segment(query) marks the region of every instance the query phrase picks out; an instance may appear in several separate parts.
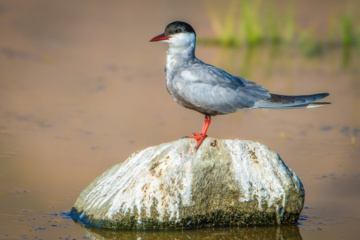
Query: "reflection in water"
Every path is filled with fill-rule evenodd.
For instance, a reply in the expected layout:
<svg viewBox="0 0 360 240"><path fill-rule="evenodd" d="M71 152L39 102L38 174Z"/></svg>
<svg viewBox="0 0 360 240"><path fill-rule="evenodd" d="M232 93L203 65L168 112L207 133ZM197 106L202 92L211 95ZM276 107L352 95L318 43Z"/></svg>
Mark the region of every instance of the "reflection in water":
<svg viewBox="0 0 360 240"><path fill-rule="evenodd" d="M280 226L258 227L211 229L203 229L168 231L143 231L111 230L86 227L77 221L77 226L81 229L85 236L91 239L102 240L125 239L139 239L143 240L164 239L188 240L213 239L273 239L279 240L283 239L302 240L298 226Z"/></svg>
<svg viewBox="0 0 360 240"><path fill-rule="evenodd" d="M349 47L344 47L342 51L342 66L344 69L348 68L350 63L351 57L351 48Z"/></svg>

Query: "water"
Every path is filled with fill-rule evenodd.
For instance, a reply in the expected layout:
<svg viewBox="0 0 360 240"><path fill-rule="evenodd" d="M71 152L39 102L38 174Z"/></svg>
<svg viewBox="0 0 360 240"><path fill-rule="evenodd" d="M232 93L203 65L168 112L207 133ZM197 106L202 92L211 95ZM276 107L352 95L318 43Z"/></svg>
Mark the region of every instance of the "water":
<svg viewBox="0 0 360 240"><path fill-rule="evenodd" d="M252 49L226 49L208 46L197 46L197 56L207 62L257 82L275 93L300 94L330 92L331 105L321 108L297 110L251 110L214 118L207 134L215 138L255 140L265 144L278 153L289 167L294 170L303 182L306 193L305 207L297 226L249 228L208 229L184 231L146 232L111 231L87 228L69 218L67 214L81 191L96 177L110 167L125 160L131 153L160 143L172 141L201 130L204 116L178 106L166 92L164 71L166 44L147 42L150 38L161 33L168 22L179 19L188 21L195 27L199 36L211 33L202 2L151 1L133 2L106 1L101 4L97 1L55 2L34 0L25 2L9 1L0 3L0 234L0 239L149 239L306 239L359 239L360 213L360 79L360 53L354 48L346 58L341 48L327 49L324 55L307 58L295 48L272 48L265 46ZM320 7L309 2L299 2L299 21L322 18L314 11ZM334 0L325 13L336 11L347 4L339 5Z"/></svg>

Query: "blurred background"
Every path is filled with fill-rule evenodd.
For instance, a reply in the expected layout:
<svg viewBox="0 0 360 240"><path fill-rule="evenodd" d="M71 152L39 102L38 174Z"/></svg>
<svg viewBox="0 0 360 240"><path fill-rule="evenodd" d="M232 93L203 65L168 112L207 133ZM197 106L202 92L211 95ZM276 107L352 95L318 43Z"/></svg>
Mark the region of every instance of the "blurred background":
<svg viewBox="0 0 360 240"><path fill-rule="evenodd" d="M249 1L245 0L205 1L83 0L72 1L36 0L1 0L0 5L0 239L179 239L243 239L359 239L360 215L360 74L360 2L356 0ZM176 20L186 21L194 27L198 37L196 55L203 61L256 82L274 93L295 95L328 92L331 105L322 108L291 110L248 110L225 116L215 117L208 132L211 137L226 139L239 139L259 141L278 153L289 167L294 170L302 181L306 192L305 207L297 226L285 227L199 230L179 232L145 233L114 232L87 228L73 222L67 215L80 193L92 180L110 167L125 160L132 153L148 147L175 140L201 130L203 119L202 114L180 107L166 91L164 69L167 47L166 43L148 43L151 38L163 32L167 24Z"/></svg>

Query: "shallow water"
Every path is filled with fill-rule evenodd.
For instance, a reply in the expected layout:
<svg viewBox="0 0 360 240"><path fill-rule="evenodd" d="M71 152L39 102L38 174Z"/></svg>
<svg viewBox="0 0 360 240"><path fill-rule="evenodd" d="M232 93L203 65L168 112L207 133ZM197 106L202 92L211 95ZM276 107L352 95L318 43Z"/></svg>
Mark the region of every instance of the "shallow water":
<svg viewBox="0 0 360 240"><path fill-rule="evenodd" d="M306 94L321 92L330 92L331 105L322 108L294 110L251 110L214 118L208 133L212 137L230 139L236 138L259 141L279 153L286 164L297 173L304 185L306 193L305 207L297 226L276 227L211 229L183 231L147 232L110 231L86 228L74 222L67 215L79 194L93 179L110 167L125 160L132 152L162 143L172 141L201 129L204 116L178 106L166 92L164 71L166 44L147 42L150 38L160 33L168 22L179 19L188 21L195 27L199 36L208 36L212 33L202 2L184 1L143 1L133 2L107 1L101 4L97 1L61 1L33 0L29 1L9 1L0 3L0 235L0 239L82 239L86 237L96 239L274 239L359 239L360 215L360 55L358 50L352 49L349 57L345 59L342 49L327 49L323 56L307 58L294 48L270 48L266 46L253 49L226 49L208 46L197 46L197 56L207 62L257 82L275 93L290 94ZM298 1L299 21L303 25L311 21L319 27L324 21L323 15L339 12L347 6L344 1L318 1L312 4L308 1ZM315 14L324 2L328 3L321 16Z"/></svg>

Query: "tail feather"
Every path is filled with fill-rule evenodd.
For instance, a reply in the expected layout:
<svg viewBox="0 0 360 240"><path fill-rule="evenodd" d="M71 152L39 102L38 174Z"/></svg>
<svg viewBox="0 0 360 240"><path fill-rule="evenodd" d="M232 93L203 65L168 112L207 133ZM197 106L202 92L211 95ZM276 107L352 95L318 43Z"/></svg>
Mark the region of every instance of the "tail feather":
<svg viewBox="0 0 360 240"><path fill-rule="evenodd" d="M320 94L304 95L298 95L290 96L286 95L270 94L272 96L268 99L259 101L255 103L254 107L257 108L273 108L277 109L300 108L311 108L323 106L327 104L330 104L330 102L316 102L319 100L328 96L330 94L326 93L318 93Z"/></svg>

